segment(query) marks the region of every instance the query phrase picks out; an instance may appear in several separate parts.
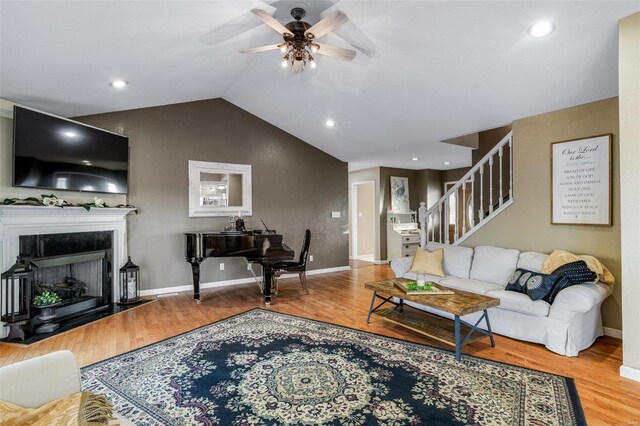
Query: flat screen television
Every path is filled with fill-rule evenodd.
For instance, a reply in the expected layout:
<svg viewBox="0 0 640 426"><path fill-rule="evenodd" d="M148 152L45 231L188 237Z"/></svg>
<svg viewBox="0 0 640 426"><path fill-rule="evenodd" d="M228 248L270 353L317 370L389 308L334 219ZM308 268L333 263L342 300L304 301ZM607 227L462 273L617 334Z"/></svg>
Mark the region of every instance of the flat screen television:
<svg viewBox="0 0 640 426"><path fill-rule="evenodd" d="M120 135L76 122L14 105L14 127L13 186L60 190L122 194L126 194L128 189L128 138Z"/></svg>

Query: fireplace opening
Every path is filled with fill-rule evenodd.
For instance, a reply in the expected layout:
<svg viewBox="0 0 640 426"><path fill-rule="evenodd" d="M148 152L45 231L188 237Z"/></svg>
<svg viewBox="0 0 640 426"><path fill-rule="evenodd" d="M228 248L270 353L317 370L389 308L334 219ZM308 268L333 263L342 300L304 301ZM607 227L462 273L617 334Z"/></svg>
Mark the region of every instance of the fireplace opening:
<svg viewBox="0 0 640 426"><path fill-rule="evenodd" d="M45 292L56 293L62 301L56 306L56 322L102 310L109 309L112 305L112 231L99 231L60 234L24 235L19 238L20 255L29 258L34 266L35 264L31 299ZM35 330L40 322L38 316L34 315L31 322Z"/></svg>
<svg viewBox="0 0 640 426"><path fill-rule="evenodd" d="M33 259L32 264L36 266L32 285L34 297L47 291L58 294L61 301L57 308L57 317L63 317L105 306L110 303L109 297L111 293L110 266L111 250L102 250L93 252L44 258Z"/></svg>

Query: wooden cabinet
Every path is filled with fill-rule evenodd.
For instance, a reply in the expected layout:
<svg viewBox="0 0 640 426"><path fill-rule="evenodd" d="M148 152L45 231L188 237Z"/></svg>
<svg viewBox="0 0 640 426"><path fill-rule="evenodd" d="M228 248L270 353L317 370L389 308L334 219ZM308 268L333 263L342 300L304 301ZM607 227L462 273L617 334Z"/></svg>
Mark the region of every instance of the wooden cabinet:
<svg viewBox="0 0 640 426"><path fill-rule="evenodd" d="M414 256L420 243L420 236L417 232L417 224L408 223L394 225L390 223L387 228L387 259L390 260L402 257L409 257Z"/></svg>

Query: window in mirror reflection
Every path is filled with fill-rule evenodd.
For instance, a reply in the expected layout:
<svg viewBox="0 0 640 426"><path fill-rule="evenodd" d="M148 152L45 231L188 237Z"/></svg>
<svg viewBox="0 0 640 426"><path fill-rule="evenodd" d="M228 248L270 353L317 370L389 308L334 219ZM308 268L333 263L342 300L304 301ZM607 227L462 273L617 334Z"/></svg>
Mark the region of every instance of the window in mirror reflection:
<svg viewBox="0 0 640 426"><path fill-rule="evenodd" d="M237 207L242 206L243 198L242 190L243 186L242 178L242 174L212 173L200 172L200 206L222 206Z"/></svg>

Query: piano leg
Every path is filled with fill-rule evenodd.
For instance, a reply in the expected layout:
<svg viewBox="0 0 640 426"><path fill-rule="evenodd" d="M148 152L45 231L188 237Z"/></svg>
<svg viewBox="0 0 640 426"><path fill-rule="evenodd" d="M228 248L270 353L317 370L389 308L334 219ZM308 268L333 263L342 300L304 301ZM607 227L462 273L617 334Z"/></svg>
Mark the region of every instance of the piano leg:
<svg viewBox="0 0 640 426"><path fill-rule="evenodd" d="M193 278L194 295L194 299L195 299L197 304L201 304L200 295L200 263L198 262L191 262Z"/></svg>
<svg viewBox="0 0 640 426"><path fill-rule="evenodd" d="M264 302L266 307L270 306L271 300L271 292L273 280L273 267L264 265L263 268L263 280Z"/></svg>

